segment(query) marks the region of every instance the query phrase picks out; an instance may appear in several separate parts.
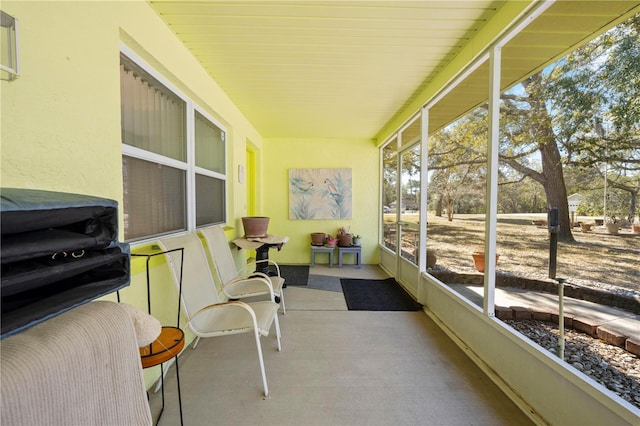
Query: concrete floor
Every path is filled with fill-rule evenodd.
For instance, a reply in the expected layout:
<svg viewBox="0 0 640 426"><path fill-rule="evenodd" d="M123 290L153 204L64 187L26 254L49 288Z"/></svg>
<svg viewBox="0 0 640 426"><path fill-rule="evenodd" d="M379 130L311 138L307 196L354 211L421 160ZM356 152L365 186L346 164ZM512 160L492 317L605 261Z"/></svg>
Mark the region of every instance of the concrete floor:
<svg viewBox="0 0 640 426"><path fill-rule="evenodd" d="M348 311L341 292L289 286L286 290L287 315L279 315L282 334L282 351L278 353L273 333L262 340L270 397L263 400L259 367L253 337L248 334L202 339L196 350L186 349L179 359L184 425L490 425L531 425L530 421L423 312L382 312ZM356 278L386 278L379 267L364 265L361 270L346 266L341 269L318 266L310 269L310 274ZM159 424L163 426L179 424L175 374L172 366L165 382L166 408ZM159 409L160 392L150 397L154 419Z"/></svg>

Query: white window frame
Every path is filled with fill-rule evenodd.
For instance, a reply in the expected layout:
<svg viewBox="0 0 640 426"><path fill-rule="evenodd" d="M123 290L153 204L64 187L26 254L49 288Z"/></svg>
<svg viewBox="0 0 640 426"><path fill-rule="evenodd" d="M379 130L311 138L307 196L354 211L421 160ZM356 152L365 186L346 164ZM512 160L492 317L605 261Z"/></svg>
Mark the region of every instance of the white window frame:
<svg viewBox="0 0 640 426"><path fill-rule="evenodd" d="M197 228L196 223L196 201L195 197L196 189L195 183L197 174L218 179L224 182L225 189L223 221L219 223L226 223L228 215L228 199L229 195L228 186L228 147L227 143L228 131L224 126L212 117L191 99L163 76L125 44L121 43L120 52L164 86L185 103L186 122L186 139L187 149L185 162L132 146L121 141L122 149L122 155L147 161L186 171L186 231L179 231L174 233L194 232ZM195 111L200 114L224 132L224 161L225 173L215 172L195 165ZM147 236L128 240L136 244L143 244L157 239L158 235Z"/></svg>

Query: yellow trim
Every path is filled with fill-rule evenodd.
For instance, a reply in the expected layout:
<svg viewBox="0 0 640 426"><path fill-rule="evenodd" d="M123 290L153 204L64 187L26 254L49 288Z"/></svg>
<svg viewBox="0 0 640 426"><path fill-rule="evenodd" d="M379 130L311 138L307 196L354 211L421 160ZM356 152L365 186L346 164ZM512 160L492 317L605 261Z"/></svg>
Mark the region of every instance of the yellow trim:
<svg viewBox="0 0 640 426"><path fill-rule="evenodd" d="M246 185L247 207L246 211L248 216L253 216L257 215L256 196L256 178L255 180L256 156L255 151L247 147L246 153L245 181Z"/></svg>

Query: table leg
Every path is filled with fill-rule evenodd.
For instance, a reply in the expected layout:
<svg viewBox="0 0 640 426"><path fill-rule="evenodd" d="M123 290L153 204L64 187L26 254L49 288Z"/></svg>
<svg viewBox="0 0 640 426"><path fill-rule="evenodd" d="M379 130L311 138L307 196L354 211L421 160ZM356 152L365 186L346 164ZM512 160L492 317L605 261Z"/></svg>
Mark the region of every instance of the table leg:
<svg viewBox="0 0 640 426"><path fill-rule="evenodd" d="M270 271L268 263L268 258L269 246L266 244L256 249L256 261L258 262L256 265L256 272L260 272L269 275L276 275Z"/></svg>

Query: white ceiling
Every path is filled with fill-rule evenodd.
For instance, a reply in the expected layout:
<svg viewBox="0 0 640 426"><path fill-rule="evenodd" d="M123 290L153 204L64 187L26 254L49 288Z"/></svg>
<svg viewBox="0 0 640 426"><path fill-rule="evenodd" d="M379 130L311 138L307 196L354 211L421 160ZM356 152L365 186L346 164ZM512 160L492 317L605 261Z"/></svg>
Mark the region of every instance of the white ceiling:
<svg viewBox="0 0 640 426"><path fill-rule="evenodd" d="M264 137L321 138L375 138L382 127L405 107L427 83L449 63L505 2L492 0L450 1L207 1L149 0L152 6ZM504 67L503 85L513 82L604 28L639 4L634 1L592 1L574 2L560 1L553 6L503 51ZM468 90L449 97L450 105L442 108L440 121L450 119L482 100L487 92L483 81L473 95ZM486 74L486 68L477 72Z"/></svg>

